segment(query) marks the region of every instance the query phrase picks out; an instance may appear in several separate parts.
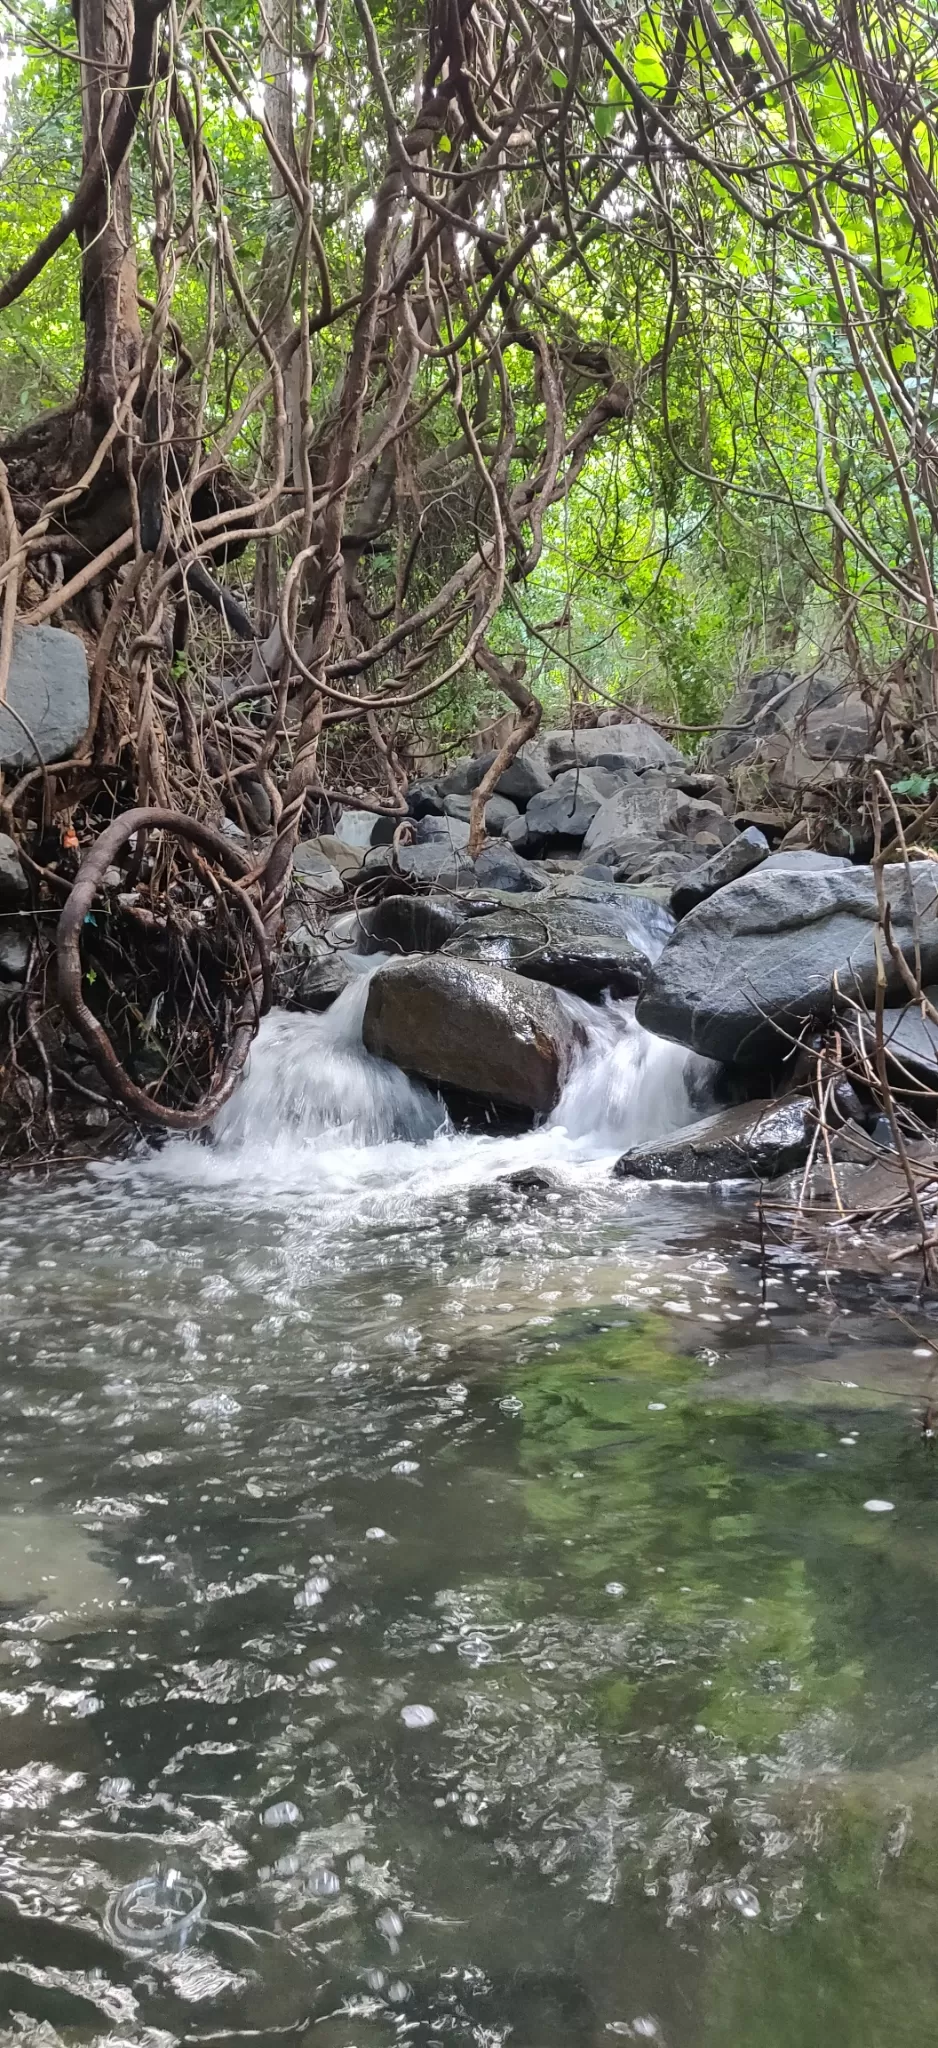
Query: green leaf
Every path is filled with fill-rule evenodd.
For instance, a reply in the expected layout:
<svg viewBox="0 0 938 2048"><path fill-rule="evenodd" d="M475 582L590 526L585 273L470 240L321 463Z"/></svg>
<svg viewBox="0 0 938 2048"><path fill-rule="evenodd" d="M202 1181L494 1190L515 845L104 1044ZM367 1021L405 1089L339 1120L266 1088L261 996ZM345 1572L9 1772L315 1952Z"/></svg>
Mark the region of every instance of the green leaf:
<svg viewBox="0 0 938 2048"><path fill-rule="evenodd" d="M614 127L616 116L616 108L607 102L596 109L594 115L594 121L597 132L601 138L607 137Z"/></svg>
<svg viewBox="0 0 938 2048"><path fill-rule="evenodd" d="M567 87L568 79L564 71L558 67L554 67L551 72L551 78L556 87L562 92Z"/></svg>

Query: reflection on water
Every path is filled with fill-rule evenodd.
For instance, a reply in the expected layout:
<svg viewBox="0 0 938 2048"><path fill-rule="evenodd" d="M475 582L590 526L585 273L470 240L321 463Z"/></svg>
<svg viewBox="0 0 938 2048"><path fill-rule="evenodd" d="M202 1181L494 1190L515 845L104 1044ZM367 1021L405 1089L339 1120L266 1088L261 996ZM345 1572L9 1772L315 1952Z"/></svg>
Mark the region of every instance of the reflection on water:
<svg viewBox="0 0 938 2048"><path fill-rule="evenodd" d="M938 1486L916 1419L931 1362L884 1292L785 1254L762 1266L745 1208L610 1183L607 1162L645 1113L681 1115L681 1069L613 1017L569 1122L515 1141L448 1135L432 1098L377 1100L353 1043L314 1038L311 1061L345 1057L353 1069L313 1116L314 1071L296 1088L296 1024L276 1027L245 1096L215 1151L187 1146L89 1181L8 1188L0 1212L0 1305L6 1330L0 1438L0 2033L3 2041L167 2048L184 2041L591 2048L619 2038L681 2048L872 2048L933 2040L938 1869ZM114 1938L114 1896L162 1872L206 1903L184 1942L141 1949ZM550 1165L552 1185L519 1191L497 1177L531 1162Z"/></svg>

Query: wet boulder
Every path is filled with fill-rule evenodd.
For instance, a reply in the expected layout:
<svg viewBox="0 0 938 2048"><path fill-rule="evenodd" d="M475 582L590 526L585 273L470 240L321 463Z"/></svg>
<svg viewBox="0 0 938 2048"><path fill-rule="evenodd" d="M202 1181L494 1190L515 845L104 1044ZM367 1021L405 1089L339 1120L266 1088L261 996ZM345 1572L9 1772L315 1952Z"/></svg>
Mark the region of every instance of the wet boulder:
<svg viewBox="0 0 938 2048"><path fill-rule="evenodd" d="M357 912L354 931L350 930L359 951L366 954L385 952L402 955L435 952L463 928L470 913L468 897L456 894L443 893L431 895L393 895L385 897L379 904ZM490 899L485 899L484 908L490 908Z"/></svg>
<svg viewBox="0 0 938 2048"><path fill-rule="evenodd" d="M677 884L671 895L671 908L675 918L680 918L720 889L737 880L765 861L769 850L764 834L757 827L749 827L701 866Z"/></svg>
<svg viewBox="0 0 938 2048"><path fill-rule="evenodd" d="M0 767L20 773L43 762L47 763L70 756L86 730L89 714L89 672L85 646L77 634L62 628L43 625L15 627L5 704L0 705Z"/></svg>
<svg viewBox="0 0 938 2048"><path fill-rule="evenodd" d="M0 919L0 983L21 984L25 982L29 957L30 936L26 928L26 921L18 919Z"/></svg>
<svg viewBox="0 0 938 2048"><path fill-rule="evenodd" d="M632 718L627 723L590 729L560 730L545 735L544 750L547 765L554 777L572 768L644 771L653 768L679 767L688 765L679 751L643 720Z"/></svg>
<svg viewBox="0 0 938 2048"><path fill-rule="evenodd" d="M497 964L533 980L546 982L591 999L607 991L619 998L636 994L644 984L650 965L648 954L634 941L633 929L617 905L560 899L549 893L533 904L507 904L489 915L474 917L444 947L445 956Z"/></svg>
<svg viewBox="0 0 938 2048"><path fill-rule="evenodd" d="M832 1016L839 994L871 1003L875 991L878 910L875 879L871 868L766 871L766 864L700 904L683 919L651 971L636 1012L643 1026L716 1060L752 1066L782 1058L806 1027ZM921 861L885 869L883 879L894 941L911 963L918 943L924 980L938 979L938 874L935 862ZM905 993L900 973L883 945L888 990L895 996Z"/></svg>
<svg viewBox="0 0 938 2048"><path fill-rule="evenodd" d="M800 1097L785 1101L752 1101L719 1111L663 1137L632 1148L615 1163L615 1177L648 1180L710 1183L726 1179L773 1179L807 1164L818 1127L811 1099Z"/></svg>
<svg viewBox="0 0 938 2048"><path fill-rule="evenodd" d="M495 966L440 955L418 956L380 968L370 983L363 1027L364 1046L373 1054L434 1085L535 1114L546 1114L555 1106L579 1042L579 1032L553 990Z"/></svg>

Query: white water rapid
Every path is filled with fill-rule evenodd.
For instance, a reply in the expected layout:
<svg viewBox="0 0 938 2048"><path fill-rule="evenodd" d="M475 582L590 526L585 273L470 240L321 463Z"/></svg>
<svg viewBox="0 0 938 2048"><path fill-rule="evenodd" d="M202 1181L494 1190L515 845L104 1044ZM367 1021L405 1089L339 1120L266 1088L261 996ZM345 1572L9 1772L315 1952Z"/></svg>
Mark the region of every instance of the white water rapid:
<svg viewBox="0 0 938 2048"><path fill-rule="evenodd" d="M686 1051L646 1032L634 1021L634 1003L622 1001L596 1006L567 995L561 997L585 1032L586 1042L550 1120L520 1137L456 1131L437 1095L393 1066L369 1055L362 1044L362 1024L370 976L383 961L374 959L323 1016L275 1012L262 1025L243 1084L218 1120L209 1145L171 1144L152 1162L155 1172L205 1184L295 1188L345 1205L358 1199L372 1204L393 1191L421 1197L490 1180L497 1174L535 1164L579 1180L594 1177L627 1147L693 1120L695 1113L685 1086Z"/></svg>

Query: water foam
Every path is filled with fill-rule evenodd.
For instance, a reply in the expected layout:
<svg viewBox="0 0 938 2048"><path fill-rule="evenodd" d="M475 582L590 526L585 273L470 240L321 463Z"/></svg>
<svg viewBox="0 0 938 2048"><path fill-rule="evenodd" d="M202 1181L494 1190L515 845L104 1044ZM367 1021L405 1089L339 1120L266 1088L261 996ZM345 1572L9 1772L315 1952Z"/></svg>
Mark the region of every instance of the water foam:
<svg viewBox="0 0 938 2048"><path fill-rule="evenodd" d="M597 1006L565 994L561 999L580 1027L585 1042L550 1119L518 1137L455 1130L440 1098L429 1088L366 1051L361 1039L369 977L383 961L375 960L322 1016L275 1011L264 1021L238 1094L220 1115L208 1145L170 1144L154 1163L154 1171L201 1183L291 1186L344 1204L357 1195L378 1206L487 1182L500 1173L535 1163L576 1179L593 1176L626 1147L691 1121L695 1114L685 1083L686 1051L645 1031L635 1020L633 1001L610 1001Z"/></svg>

